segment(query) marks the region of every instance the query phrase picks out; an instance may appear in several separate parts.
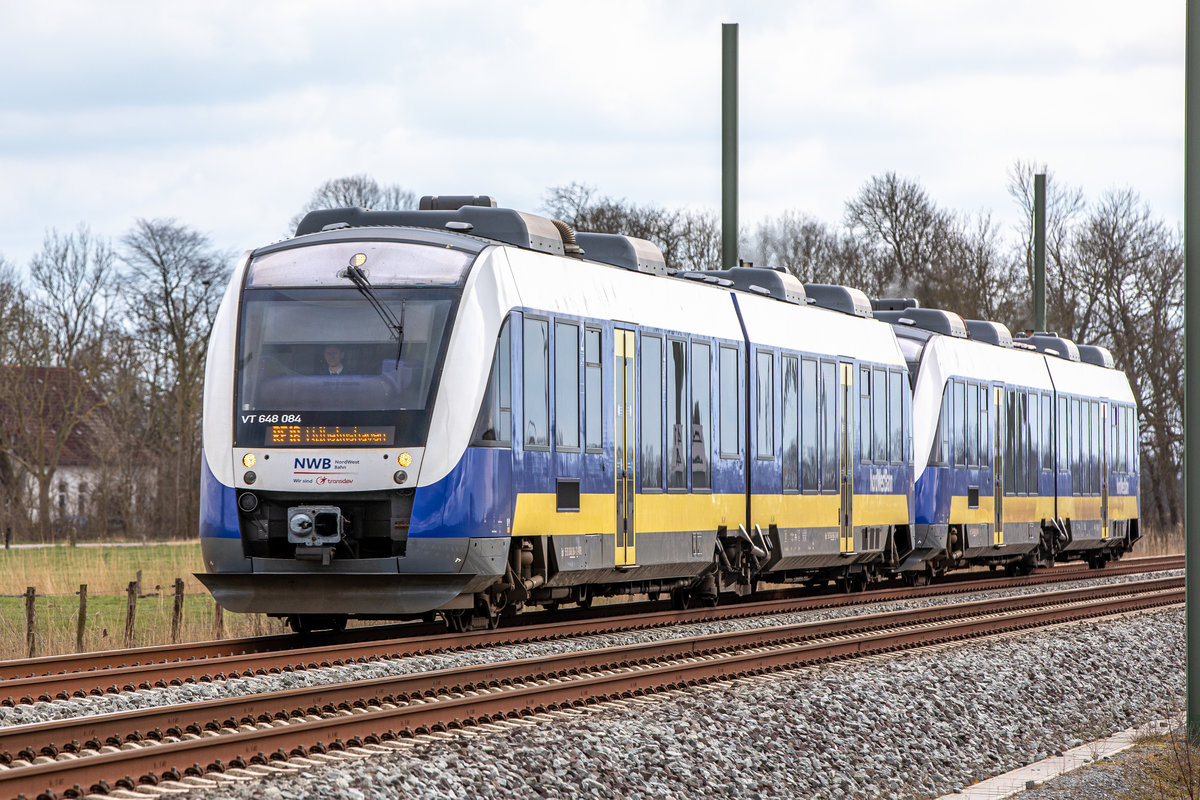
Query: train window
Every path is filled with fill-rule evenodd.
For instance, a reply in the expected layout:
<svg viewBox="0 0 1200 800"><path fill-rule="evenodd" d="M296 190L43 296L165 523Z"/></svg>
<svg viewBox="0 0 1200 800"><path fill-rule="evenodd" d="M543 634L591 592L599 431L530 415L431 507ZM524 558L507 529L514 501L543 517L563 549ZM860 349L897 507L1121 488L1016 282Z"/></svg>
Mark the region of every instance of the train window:
<svg viewBox="0 0 1200 800"><path fill-rule="evenodd" d="M1017 453L1016 443L1017 429L1017 414L1016 391L1011 389L1006 392L1006 399L1005 416L1007 424L1005 442L1005 478L1006 494L1013 494L1017 491L1015 466Z"/></svg>
<svg viewBox="0 0 1200 800"><path fill-rule="evenodd" d="M756 357L756 454L759 459L769 460L774 458L774 450L773 365L774 361L773 353L766 351L758 351Z"/></svg>
<svg viewBox="0 0 1200 800"><path fill-rule="evenodd" d="M877 368L873 370L872 417L872 426L873 436L872 453L874 463L884 463L888 462L887 415L887 386L886 373L884 369Z"/></svg>
<svg viewBox="0 0 1200 800"><path fill-rule="evenodd" d="M1026 393L1028 414L1027 423L1027 433L1029 441L1027 456L1026 483L1026 491L1031 494L1036 494L1038 490L1038 476L1040 468L1041 456L1040 402L1038 393Z"/></svg>
<svg viewBox="0 0 1200 800"><path fill-rule="evenodd" d="M979 442L981 467L988 468L991 462L989 412L989 387L985 384L979 387Z"/></svg>
<svg viewBox="0 0 1200 800"><path fill-rule="evenodd" d="M1133 407L1127 406L1123 409L1124 413L1124 426L1125 454L1124 465L1126 473L1131 474L1134 472L1135 453L1134 444L1134 411Z"/></svg>
<svg viewBox="0 0 1200 800"><path fill-rule="evenodd" d="M889 401L888 424L889 448L889 460L894 463L900 463L904 461L903 448L903 396L902 385L903 379L900 372L888 372L888 397Z"/></svg>
<svg viewBox="0 0 1200 800"><path fill-rule="evenodd" d="M801 363L800 402L801 489L806 492L815 492L819 489L818 402L817 361L805 357Z"/></svg>
<svg viewBox="0 0 1200 800"><path fill-rule="evenodd" d="M639 397L641 420L640 442L641 446L642 488L647 489L661 489L663 476L662 429L662 342L660 337L643 335L641 344L640 383Z"/></svg>
<svg viewBox="0 0 1200 800"><path fill-rule="evenodd" d="M951 413L953 422L953 432L954 466L966 466L966 426L965 403L965 386L962 381L957 380L953 381L953 396Z"/></svg>
<svg viewBox="0 0 1200 800"><path fill-rule="evenodd" d="M1127 409L1128 414L1127 447L1128 456L1127 465L1127 471L1132 474L1137 473L1138 453L1138 442L1136 406L1132 406Z"/></svg>
<svg viewBox="0 0 1200 800"><path fill-rule="evenodd" d="M980 454L978 444L979 424L978 401L978 387L974 384L968 384L966 388L966 398L967 404L966 413L967 429L966 433L967 443L967 464L971 467L978 467L980 460Z"/></svg>
<svg viewBox="0 0 1200 800"><path fill-rule="evenodd" d="M837 493L839 486L837 440L839 417L837 365L833 362L821 361L820 419L821 423L821 443L820 488L822 492Z"/></svg>
<svg viewBox="0 0 1200 800"><path fill-rule="evenodd" d="M951 455L949 444L949 432L951 423L950 410L950 405L952 394L951 384L947 383L944 387L941 406L933 446L934 451L932 463L940 465L948 465Z"/></svg>
<svg viewBox="0 0 1200 800"><path fill-rule="evenodd" d="M1041 467L1045 472L1053 469L1053 452L1052 448L1053 438L1052 433L1051 396L1044 392L1041 396L1041 427L1042 433Z"/></svg>
<svg viewBox="0 0 1200 800"><path fill-rule="evenodd" d="M782 453L783 461L782 474L783 478L782 485L784 491L799 491L799 431L798 424L799 386L798 359L794 356L784 356L782 360L783 373L782 396Z"/></svg>
<svg viewBox="0 0 1200 800"><path fill-rule="evenodd" d="M549 328L548 321L525 317L524 325L524 344L523 351L524 445L530 449L549 448L549 389L548 378Z"/></svg>
<svg viewBox="0 0 1200 800"><path fill-rule="evenodd" d="M687 415L686 400L687 367L686 360L686 342L674 338L668 340L666 372L667 386L666 402L667 420L667 489L672 490L687 490L690 456L690 432L685 431Z"/></svg>
<svg viewBox="0 0 1200 800"><path fill-rule="evenodd" d="M1089 402L1090 438L1091 443L1089 465L1091 493L1095 494L1099 493L1100 439L1099 432L1100 427L1099 410L1099 404L1095 401Z"/></svg>
<svg viewBox="0 0 1200 800"><path fill-rule="evenodd" d="M1123 418L1123 408L1116 404L1110 404L1109 409L1109 420L1110 424L1109 433L1110 470L1116 472L1123 472L1123 452L1124 438L1122 432Z"/></svg>
<svg viewBox="0 0 1200 800"><path fill-rule="evenodd" d="M873 460L872 444L873 438L872 434L871 407L871 370L867 367L860 367L860 374L859 433L861 461L870 464Z"/></svg>
<svg viewBox="0 0 1200 800"><path fill-rule="evenodd" d="M579 446L579 395L580 391L579 372L579 326L571 323L555 322L555 389L554 404L555 448L569 451L577 451Z"/></svg>
<svg viewBox="0 0 1200 800"><path fill-rule="evenodd" d="M719 381L720 453L723 458L737 458L739 454L739 433L738 351L735 347L719 346Z"/></svg>
<svg viewBox="0 0 1200 800"><path fill-rule="evenodd" d="M709 443L711 424L710 406L711 402L711 379L710 346L705 343L693 342L691 346L691 412L690 445L691 483L693 491L711 489L709 468L710 452Z"/></svg>
<svg viewBox="0 0 1200 800"><path fill-rule="evenodd" d="M1070 406L1071 424L1071 464L1072 494L1083 494L1081 479L1083 474L1081 467L1082 451L1082 432L1080 400L1076 398L1071 398Z"/></svg>
<svg viewBox="0 0 1200 800"><path fill-rule="evenodd" d="M510 445L512 424L511 409L511 383L509 321L507 317L502 324L492 362L492 366L480 411L472 438L472 445Z"/></svg>
<svg viewBox="0 0 1200 800"><path fill-rule="evenodd" d="M1055 421L1057 430L1057 472L1062 473L1066 472L1068 468L1067 460L1068 456L1068 434L1069 428L1066 409L1067 405L1067 398L1059 396L1057 400L1057 417Z"/></svg>
<svg viewBox="0 0 1200 800"><path fill-rule="evenodd" d="M585 357L585 445L588 451L599 452L603 449L602 430L602 403L601 330L588 327L585 331L584 353Z"/></svg>

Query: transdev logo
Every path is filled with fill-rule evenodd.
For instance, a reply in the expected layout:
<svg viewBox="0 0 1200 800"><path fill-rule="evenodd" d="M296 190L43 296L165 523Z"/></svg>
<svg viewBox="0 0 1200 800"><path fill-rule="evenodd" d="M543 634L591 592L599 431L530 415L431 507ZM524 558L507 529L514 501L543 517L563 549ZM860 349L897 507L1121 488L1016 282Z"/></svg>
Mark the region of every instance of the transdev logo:
<svg viewBox="0 0 1200 800"><path fill-rule="evenodd" d="M332 462L330 458L296 458L294 461L294 470L329 470L332 466Z"/></svg>

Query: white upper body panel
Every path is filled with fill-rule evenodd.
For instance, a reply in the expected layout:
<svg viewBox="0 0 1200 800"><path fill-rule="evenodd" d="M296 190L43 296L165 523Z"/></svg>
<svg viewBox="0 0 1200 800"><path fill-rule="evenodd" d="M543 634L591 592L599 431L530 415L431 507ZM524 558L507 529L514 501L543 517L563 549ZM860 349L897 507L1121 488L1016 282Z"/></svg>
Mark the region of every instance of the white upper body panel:
<svg viewBox="0 0 1200 800"><path fill-rule="evenodd" d="M209 466L217 480L228 487L234 485L234 466L231 456L233 439L234 389L233 377L236 358L237 320L241 290L250 256L248 251L242 256L234 270L215 317L207 348L205 378L203 394L203 425L202 444Z"/></svg>

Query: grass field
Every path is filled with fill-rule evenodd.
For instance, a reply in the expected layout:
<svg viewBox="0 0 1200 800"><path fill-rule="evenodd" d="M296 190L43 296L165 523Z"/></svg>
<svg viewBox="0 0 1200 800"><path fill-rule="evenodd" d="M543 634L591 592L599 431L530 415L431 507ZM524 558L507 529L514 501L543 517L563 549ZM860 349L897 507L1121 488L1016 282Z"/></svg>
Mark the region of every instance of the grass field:
<svg viewBox="0 0 1200 800"><path fill-rule="evenodd" d="M123 648L127 607L127 586L141 570L141 595L136 604L134 646L169 643L174 602L173 587L177 577L185 581L185 596L180 641L198 641L216 638L215 602L192 573L202 569L199 542L161 543L124 547L55 547L0 549L0 660L27 656L25 588L35 588L35 652L41 656L75 651L79 610L78 586L87 584L87 608L83 641L84 651ZM282 632L284 625L263 615L223 614L224 635L243 636Z"/></svg>

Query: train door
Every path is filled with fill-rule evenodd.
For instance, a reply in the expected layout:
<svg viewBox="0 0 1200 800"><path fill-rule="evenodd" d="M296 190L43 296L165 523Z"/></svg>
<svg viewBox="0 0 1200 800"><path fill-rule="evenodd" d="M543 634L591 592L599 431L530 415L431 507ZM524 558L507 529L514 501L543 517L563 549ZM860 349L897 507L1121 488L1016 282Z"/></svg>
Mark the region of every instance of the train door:
<svg viewBox="0 0 1200 800"><path fill-rule="evenodd" d="M842 362L839 366L840 378L835 411L839 423L836 428L837 452L839 461L841 514L840 519L840 553L847 554L855 552L853 517L854 459L851 446L852 441L851 410L854 406L853 399L853 368L850 363Z"/></svg>
<svg viewBox="0 0 1200 800"><path fill-rule="evenodd" d="M615 534L615 566L631 566L636 563L634 511L636 435L635 398L635 336L632 330L616 328L614 332L615 353L614 364L614 385L615 495L617 507Z"/></svg>
<svg viewBox="0 0 1200 800"><path fill-rule="evenodd" d="M1099 421L1099 446L1100 488L1101 506L1100 510L1101 538L1106 540L1109 536L1109 504L1108 457L1109 432L1107 421L1108 403L1102 401L1099 405L1100 416Z"/></svg>
<svg viewBox="0 0 1200 800"><path fill-rule="evenodd" d="M998 547L1003 546L1004 542L1003 522L1004 474L1005 410L1004 399L1005 395L1003 386L997 384L994 388L994 421L992 443L992 457L994 513L993 546Z"/></svg>

